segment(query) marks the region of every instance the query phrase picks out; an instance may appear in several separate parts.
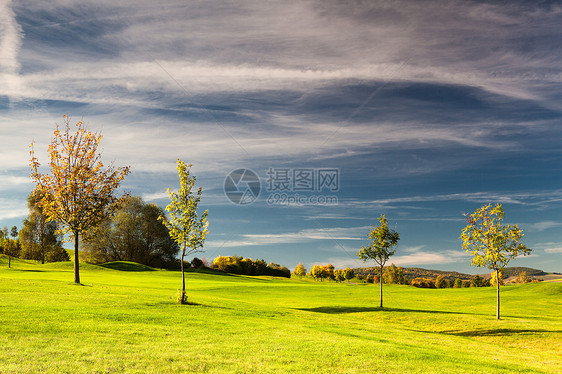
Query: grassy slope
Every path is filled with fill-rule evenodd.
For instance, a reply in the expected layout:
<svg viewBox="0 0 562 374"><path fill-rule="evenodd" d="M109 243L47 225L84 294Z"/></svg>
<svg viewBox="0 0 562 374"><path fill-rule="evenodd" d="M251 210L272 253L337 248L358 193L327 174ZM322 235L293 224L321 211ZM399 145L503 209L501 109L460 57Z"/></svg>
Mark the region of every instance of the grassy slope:
<svg viewBox="0 0 562 374"><path fill-rule="evenodd" d="M495 292L492 288L464 289L420 289L404 286L385 286L385 310L378 309L378 286L349 285L262 277L257 278L189 272L187 279L188 295L198 305L182 306L174 304L175 293L180 283L179 272L155 271L120 271L118 265L104 267L83 265L81 276L85 286L72 285L72 263L42 265L16 260L14 269L8 269L4 260L0 259L0 372L174 372L197 371L224 372L398 372L556 372L562 365L562 357L559 350L562 332L561 309L562 284L530 284L502 288L502 321L495 321ZM135 268L124 264L124 270Z"/></svg>

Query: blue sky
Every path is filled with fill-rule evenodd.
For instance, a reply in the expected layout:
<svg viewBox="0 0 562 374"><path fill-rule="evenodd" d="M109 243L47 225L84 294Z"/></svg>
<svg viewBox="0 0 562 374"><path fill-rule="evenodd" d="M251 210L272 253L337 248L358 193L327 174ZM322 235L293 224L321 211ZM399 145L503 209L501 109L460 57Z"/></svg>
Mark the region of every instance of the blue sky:
<svg viewBox="0 0 562 374"><path fill-rule="evenodd" d="M332 263L337 267L364 266L355 255L380 214L385 214L402 238L392 261L400 265L480 273L487 271L473 267L458 238L465 223L463 213L471 213L485 203L503 203L507 222L516 223L525 230L525 244L534 249L533 255L518 259L510 265L535 267L550 271L562 271L562 150L562 74L560 40L562 29L562 7L556 2L507 1L503 2L461 1L349 2L211 2L96 1L91 3L64 1L0 1L0 226L19 225L27 213L25 199L33 187L28 177L29 144L35 140L40 159L46 164L46 146L65 112L103 134L104 159L131 166L132 171L122 188L164 207L167 203L165 191L178 185L175 163L178 157L194 164L193 171L204 189L202 205L209 210L210 230L204 257L235 254L277 262L292 268L300 261L307 265ZM284 171L338 169L338 191L299 192L307 201L290 205L271 204L267 172L271 169ZM224 193L225 177L235 169L252 169L261 180L259 199L248 205L234 205ZM337 204L321 205L309 200L311 196L337 198ZM294 188L283 192L295 197Z"/></svg>

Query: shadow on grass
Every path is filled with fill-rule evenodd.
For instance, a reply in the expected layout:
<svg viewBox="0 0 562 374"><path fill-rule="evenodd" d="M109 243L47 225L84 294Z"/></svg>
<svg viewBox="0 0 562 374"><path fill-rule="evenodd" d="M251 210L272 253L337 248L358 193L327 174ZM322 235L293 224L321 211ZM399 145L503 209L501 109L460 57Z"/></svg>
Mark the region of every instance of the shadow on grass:
<svg viewBox="0 0 562 374"><path fill-rule="evenodd" d="M43 270L27 269L15 269L17 270L25 272L46 272Z"/></svg>
<svg viewBox="0 0 562 374"><path fill-rule="evenodd" d="M393 308L381 307L361 307L339 306L324 306L326 307L306 308L296 308L294 309L305 311L328 314L344 314L351 313L374 312L381 312L420 313L443 314L470 314L472 313L429 310L415 309Z"/></svg>
<svg viewBox="0 0 562 374"><path fill-rule="evenodd" d="M101 267L120 271L135 272L153 271L156 270L148 266L133 262L118 261L114 262L110 262L98 265Z"/></svg>
<svg viewBox="0 0 562 374"><path fill-rule="evenodd" d="M537 329L519 329L500 328L496 329L485 329L481 330L461 331L456 330L436 332L440 334L450 335L471 337L486 336L500 336L523 335L530 335L540 333L549 333L562 334L562 331L551 330Z"/></svg>

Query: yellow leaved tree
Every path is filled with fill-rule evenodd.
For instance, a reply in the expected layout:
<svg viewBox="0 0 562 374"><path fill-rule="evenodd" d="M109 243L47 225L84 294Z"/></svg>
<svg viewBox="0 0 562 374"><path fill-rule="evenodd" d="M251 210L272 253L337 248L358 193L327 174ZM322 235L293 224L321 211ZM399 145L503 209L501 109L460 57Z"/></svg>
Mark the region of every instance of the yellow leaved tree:
<svg viewBox="0 0 562 374"><path fill-rule="evenodd" d="M81 120L72 126L70 116L64 115L65 129L61 131L58 125L51 143L48 148L50 160L50 173L40 173L39 168L40 164L38 159L35 155L33 142L31 146L31 177L36 185L34 193L39 197L38 202L46 216L48 221L56 221L62 225L61 232L74 235L74 283L80 283L78 250L79 246L79 238L82 233L102 222L120 203L122 198L116 196L115 192L124 178L130 171L129 167L114 167L112 163L106 168L102 162L101 153L97 151L102 138L101 133L90 132Z"/></svg>
<svg viewBox="0 0 562 374"><path fill-rule="evenodd" d="M503 270L508 263L519 255L525 255L530 254L532 250L521 243L523 235L522 230L516 225L506 225L502 224L504 213L502 205L498 203L494 206L487 204L478 209L472 214L467 216L467 221L468 225L462 230L461 236L463 248L472 255L472 264L479 267L485 266L502 276ZM496 318L500 320L500 282L495 282L497 299Z"/></svg>
<svg viewBox="0 0 562 374"><path fill-rule="evenodd" d="M202 251L206 236L208 233L207 209L199 218L197 210L201 198L202 188L198 188L197 193L193 191L197 177L190 175L192 164L187 165L179 159L177 161L177 169L180 180L180 188L177 192L173 192L168 188L168 194L171 201L166 210L170 216L169 220L163 216L159 217L169 230L170 237L176 241L181 248L181 256L182 288L181 293L178 297L178 301L181 305L187 303L187 297L185 293L185 284L184 261L185 256L191 254Z"/></svg>

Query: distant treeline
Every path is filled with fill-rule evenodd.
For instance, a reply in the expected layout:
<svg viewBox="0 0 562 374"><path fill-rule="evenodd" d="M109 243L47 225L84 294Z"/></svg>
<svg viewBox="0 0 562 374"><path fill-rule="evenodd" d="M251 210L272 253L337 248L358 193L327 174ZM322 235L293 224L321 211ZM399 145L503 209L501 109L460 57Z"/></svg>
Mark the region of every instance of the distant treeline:
<svg viewBox="0 0 562 374"><path fill-rule="evenodd" d="M481 287L495 286L496 278L494 273L492 273L489 280L479 275L471 275L454 272L435 271L417 268L403 268L392 264L384 268L383 277L383 283L409 285L421 288L448 288ZM314 265L308 274L311 277L317 280L323 281L324 279L337 281L350 280L354 278L358 281L368 283L380 283L378 268L335 269L333 265L330 264L326 265ZM522 270L527 268L515 268L520 270L516 282L520 283L535 282L535 280ZM303 273L307 271L300 263L294 274L302 277ZM503 280L506 276L500 274L500 285L503 285ZM537 275L536 271L531 275Z"/></svg>
<svg viewBox="0 0 562 374"><path fill-rule="evenodd" d="M291 274L290 270L286 267L272 262L268 263L262 259L258 259L254 260L250 258L244 258L241 256L220 256L214 259L211 268L217 270L229 273L244 275L257 276L263 275L285 277L290 278Z"/></svg>

